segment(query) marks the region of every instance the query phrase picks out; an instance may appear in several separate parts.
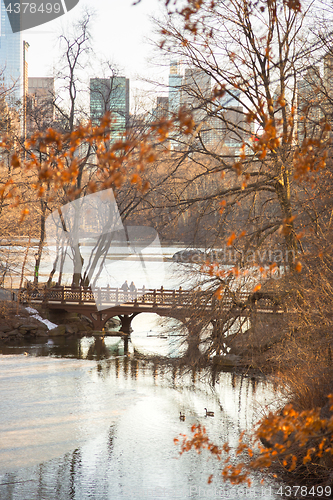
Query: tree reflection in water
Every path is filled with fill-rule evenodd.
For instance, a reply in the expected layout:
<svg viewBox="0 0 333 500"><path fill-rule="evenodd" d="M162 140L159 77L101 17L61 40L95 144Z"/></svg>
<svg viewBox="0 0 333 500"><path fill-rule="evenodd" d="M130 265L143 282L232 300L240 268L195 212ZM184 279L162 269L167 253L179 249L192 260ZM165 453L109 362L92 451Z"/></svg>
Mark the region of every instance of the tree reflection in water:
<svg viewBox="0 0 333 500"><path fill-rule="evenodd" d="M109 500L144 500L161 497L171 499L177 498L176 493L181 492L180 498L199 498L199 488L206 489L208 476L214 472L214 486L224 489L225 495L240 500L244 497L242 488L238 490L224 484L220 477L218 465L206 455L188 454L179 458L173 439L181 433L189 433L192 424L204 423L212 439L221 443L227 441L234 446L238 444L239 432L254 425L261 407L276 396L269 383L263 380L254 381L251 377L202 369L196 370L163 362L142 360L135 357L118 357L106 356L104 339L98 339L85 350L89 365L89 379L78 370L75 374L75 385L72 379L74 373L69 372L64 384L73 385L73 403L76 396L77 415L70 408L74 434L81 425L92 427L99 418L97 428L86 441L61 454L55 451L52 459L40 460L42 444L30 442L23 451L27 457L36 451L35 464L9 465L13 468L0 476L0 500ZM61 411L68 400L70 392L62 402L62 389L54 394L59 413L53 414L55 431L61 436L64 416ZM43 403L43 395L39 392L30 397L29 405L39 404L47 416L47 402ZM40 383L45 385L50 383L48 372L57 359L45 358L50 366ZM204 406L215 412L215 418L208 421L204 417ZM19 406L19 393L11 392L12 404ZM29 422L23 413L17 425L27 426ZM186 422L179 421L180 411L186 414ZM56 391L58 385L53 385L51 390ZM17 357L19 362L27 357Z"/></svg>

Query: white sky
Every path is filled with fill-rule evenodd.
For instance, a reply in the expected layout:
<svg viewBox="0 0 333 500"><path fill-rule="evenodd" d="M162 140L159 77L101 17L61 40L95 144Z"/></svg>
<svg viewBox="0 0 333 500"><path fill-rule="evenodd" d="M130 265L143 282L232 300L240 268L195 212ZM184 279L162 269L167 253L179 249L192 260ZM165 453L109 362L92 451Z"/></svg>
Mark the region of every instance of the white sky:
<svg viewBox="0 0 333 500"><path fill-rule="evenodd" d="M28 56L29 70L29 76L52 76L59 61L59 47L57 43L57 38L65 28L67 24L80 18L82 8L86 6L95 11L96 15L92 26L93 46L97 56L109 60L119 68L119 74L130 78L131 98L131 108L134 104L134 96L138 93L147 92L147 85L139 81L141 77L147 77L156 80L167 82L167 72L166 67L169 61L164 61L165 68L159 70L148 62L152 54L152 49L143 39L152 36L152 25L149 19L150 15L161 13L163 4L160 0L142 0L138 5L133 6L133 0L80 0L79 4L67 14L53 21L29 30L23 31L22 36L30 45ZM97 74L90 76L104 76Z"/></svg>

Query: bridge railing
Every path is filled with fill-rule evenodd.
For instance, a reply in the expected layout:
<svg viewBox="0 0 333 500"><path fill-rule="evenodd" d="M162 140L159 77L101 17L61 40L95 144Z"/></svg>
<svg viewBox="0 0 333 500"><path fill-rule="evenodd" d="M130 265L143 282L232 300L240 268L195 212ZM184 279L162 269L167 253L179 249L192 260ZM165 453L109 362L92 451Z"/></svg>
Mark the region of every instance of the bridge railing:
<svg viewBox="0 0 333 500"><path fill-rule="evenodd" d="M104 287L99 288L94 292L88 287L55 286L50 288L35 288L29 287L22 291L20 295L21 302L32 302L48 304L86 304L86 305L98 303L111 307L117 305L123 305L137 307L141 305L151 306L156 308L165 306L176 307L191 307L201 308L206 310L211 308L224 310L227 309L259 309L262 311L272 312L278 308L270 296L266 294L260 298L260 303L251 299L249 292L233 292L227 289L221 298L217 298L213 293L209 294L201 289L192 290L174 289L152 289L140 288L133 292L129 291L125 291L118 288Z"/></svg>
<svg viewBox="0 0 333 500"><path fill-rule="evenodd" d="M54 287L44 290L44 293L33 293L30 297L44 302L89 303L95 303L97 301L103 304L124 304L131 305L142 304L165 305L173 305L175 302L181 304L188 293L180 288L176 290L168 290L163 288L157 289L140 288L135 291L124 291L118 288L104 287L96 289L95 293L88 287L80 287L76 288L63 286L65 287Z"/></svg>
<svg viewBox="0 0 333 500"><path fill-rule="evenodd" d="M145 304L173 304L176 302L182 303L182 297L188 293L180 288L177 290L167 290L162 287L159 289L154 289L140 288L133 292L121 290L120 288L102 287L96 289L95 294L90 287L55 286L50 288L39 289L31 287L22 290L20 294L20 300L23 302L31 301L49 303L47 302L74 303L95 303L97 298L99 303L108 304L136 304L140 303Z"/></svg>

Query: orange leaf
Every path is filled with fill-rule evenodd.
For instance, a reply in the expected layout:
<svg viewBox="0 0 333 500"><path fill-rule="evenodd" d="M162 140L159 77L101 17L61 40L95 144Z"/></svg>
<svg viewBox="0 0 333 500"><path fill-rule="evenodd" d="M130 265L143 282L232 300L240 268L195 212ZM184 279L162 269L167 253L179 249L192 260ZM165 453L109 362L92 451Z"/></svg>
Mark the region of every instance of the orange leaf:
<svg viewBox="0 0 333 500"><path fill-rule="evenodd" d="M131 184L135 184L140 182L140 178L138 174L133 174L131 181Z"/></svg>
<svg viewBox="0 0 333 500"><path fill-rule="evenodd" d="M295 269L297 272L301 272L302 268L302 264L298 261L296 264Z"/></svg>
<svg viewBox="0 0 333 500"><path fill-rule="evenodd" d="M22 210L20 220L19 222L21 223L28 214L30 213L28 209L26 208Z"/></svg>
<svg viewBox="0 0 333 500"><path fill-rule="evenodd" d="M234 241L236 238L236 236L234 232L230 235L230 236L228 240L227 241L227 246L231 246Z"/></svg>
<svg viewBox="0 0 333 500"><path fill-rule="evenodd" d="M20 161L16 153L14 153L11 160L11 164L13 168L17 168L20 167Z"/></svg>
<svg viewBox="0 0 333 500"><path fill-rule="evenodd" d="M217 290L214 292L214 296L215 296L219 299L221 299L223 294L222 291L223 293L223 287L221 286L219 286Z"/></svg>

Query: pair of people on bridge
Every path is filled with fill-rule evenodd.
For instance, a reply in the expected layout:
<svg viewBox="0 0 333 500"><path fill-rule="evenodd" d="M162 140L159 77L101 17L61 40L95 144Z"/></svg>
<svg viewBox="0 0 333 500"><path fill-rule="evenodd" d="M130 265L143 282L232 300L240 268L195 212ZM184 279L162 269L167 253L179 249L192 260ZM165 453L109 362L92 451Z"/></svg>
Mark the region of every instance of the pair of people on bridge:
<svg viewBox="0 0 333 500"><path fill-rule="evenodd" d="M127 280L125 280L125 281L121 287L121 290L125 292L125 296L127 297L128 296L127 292L130 292L131 294L131 298L133 299L136 295L137 289L133 281L132 281L130 285L129 286Z"/></svg>
<svg viewBox="0 0 333 500"><path fill-rule="evenodd" d="M128 283L126 279L125 281L121 287L121 291L122 290L126 292L128 291L135 292L137 289L133 281L132 281L130 285L128 287Z"/></svg>

